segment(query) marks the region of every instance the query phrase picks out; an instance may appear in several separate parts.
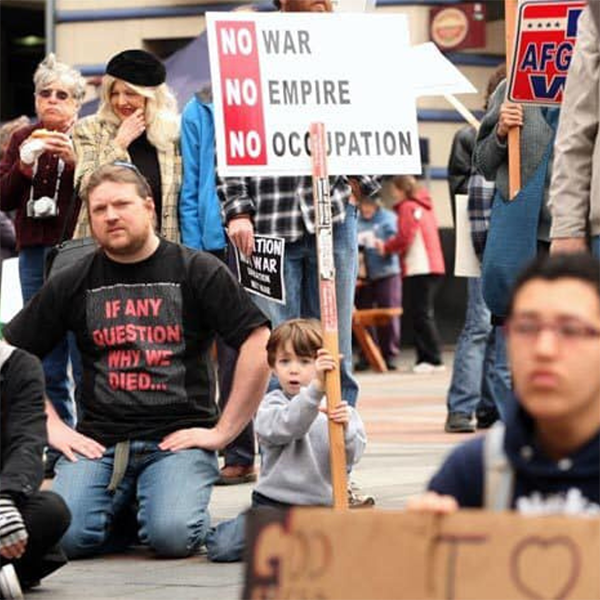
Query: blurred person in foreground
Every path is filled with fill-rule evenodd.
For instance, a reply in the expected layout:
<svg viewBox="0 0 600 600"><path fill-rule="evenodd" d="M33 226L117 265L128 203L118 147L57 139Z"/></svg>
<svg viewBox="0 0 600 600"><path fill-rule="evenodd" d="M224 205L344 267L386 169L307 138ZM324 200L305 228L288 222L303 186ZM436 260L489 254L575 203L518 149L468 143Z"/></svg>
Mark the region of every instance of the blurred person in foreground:
<svg viewBox="0 0 600 600"><path fill-rule="evenodd" d="M536 259L518 278L511 297L505 326L516 400L507 407L506 424L498 422L486 435L461 445L453 451L429 484L430 492L409 502L408 508L450 513L458 508L514 509L534 514L600 512L600 357L600 270L598 261L589 255L574 254Z"/></svg>

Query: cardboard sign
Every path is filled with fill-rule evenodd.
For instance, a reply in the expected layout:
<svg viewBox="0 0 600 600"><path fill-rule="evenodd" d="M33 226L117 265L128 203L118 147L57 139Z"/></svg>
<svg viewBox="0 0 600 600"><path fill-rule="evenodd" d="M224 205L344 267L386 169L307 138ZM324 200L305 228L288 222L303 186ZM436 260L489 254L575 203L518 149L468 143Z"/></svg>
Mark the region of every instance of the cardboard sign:
<svg viewBox="0 0 600 600"><path fill-rule="evenodd" d="M328 509L304 508L286 512L269 509L252 511L248 520L248 546L244 598L253 600L282 599L337 599L356 600L487 599L491 600L600 598L600 517L526 517L511 513L487 513L483 511L463 511L444 517L387 511L335 511Z"/></svg>
<svg viewBox="0 0 600 600"><path fill-rule="evenodd" d="M309 127L311 122L324 122L327 130L328 168L330 175L355 174L415 174L421 172L416 113L407 19L402 14L318 14L304 13L236 14L222 13L207 13L207 24L215 111L218 169L220 176L307 175L311 174ZM399 67L392 78L389 74L390 60Z"/></svg>
<svg viewBox="0 0 600 600"><path fill-rule="evenodd" d="M239 281L244 288L250 292L281 304L285 304L284 264L285 240L278 237L259 235L254 235L255 250L251 257L247 258L234 246Z"/></svg>
<svg viewBox="0 0 600 600"><path fill-rule="evenodd" d="M517 29L511 72L509 77L507 98L513 102L546 105L560 105L577 33L578 19L587 2L581 0L571 1L548 1L524 0L519 7Z"/></svg>

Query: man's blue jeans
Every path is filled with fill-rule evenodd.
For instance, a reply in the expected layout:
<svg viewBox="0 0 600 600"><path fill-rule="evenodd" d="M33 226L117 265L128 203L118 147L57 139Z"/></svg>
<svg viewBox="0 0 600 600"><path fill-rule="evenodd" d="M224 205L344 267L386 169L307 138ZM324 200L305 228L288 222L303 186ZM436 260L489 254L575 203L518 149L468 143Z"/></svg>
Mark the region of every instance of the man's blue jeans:
<svg viewBox="0 0 600 600"><path fill-rule="evenodd" d="M467 282L468 299L465 323L458 339L455 353L452 380L447 398L448 413L463 413L471 417L475 411L478 415L495 410L497 403L494 396L495 388L493 380L495 367L495 339L490 312L485 304L482 294L481 278L469 278Z"/></svg>
<svg viewBox="0 0 600 600"><path fill-rule="evenodd" d="M71 427L75 426L75 407L70 391L67 369L70 355L72 364L73 377L76 385L81 379L81 368L80 357L73 334L69 334L42 360L46 384L46 392L53 406L61 419ZM44 273L45 257L51 247L39 246L21 248L19 255L19 273L22 291L23 303L27 303L38 291L44 283Z"/></svg>
<svg viewBox="0 0 600 600"><path fill-rule="evenodd" d="M357 224L357 208L349 203L346 207L346 216L343 222L334 225L334 254L336 273L336 293L338 316L339 349L343 357L341 363L341 378L342 398L352 406L356 405L358 394L358 384L352 375L352 316L358 265ZM315 236L307 233L300 241L285 244L284 274L286 295L286 305L279 304L255 295L253 297L257 305L271 320L273 328L287 320L295 318L320 318L317 256Z"/></svg>
<svg viewBox="0 0 600 600"><path fill-rule="evenodd" d="M592 237L592 251L594 255L595 256L600 259L600 235L598 235Z"/></svg>
<svg viewBox="0 0 600 600"><path fill-rule="evenodd" d="M72 514L72 522L61 543L69 558L79 558L122 549L114 543L120 532L112 528L114 521L127 509L137 503L137 518L140 542L149 546L160 556L176 558L189 556L202 544L210 526L208 507L213 485L220 475L216 453L194 448L177 452L160 451L156 442L131 441L129 459L123 479L114 492L107 490L113 470L114 447L108 448L101 459L91 460L79 455L76 463L62 457L57 464L53 490L63 497Z"/></svg>

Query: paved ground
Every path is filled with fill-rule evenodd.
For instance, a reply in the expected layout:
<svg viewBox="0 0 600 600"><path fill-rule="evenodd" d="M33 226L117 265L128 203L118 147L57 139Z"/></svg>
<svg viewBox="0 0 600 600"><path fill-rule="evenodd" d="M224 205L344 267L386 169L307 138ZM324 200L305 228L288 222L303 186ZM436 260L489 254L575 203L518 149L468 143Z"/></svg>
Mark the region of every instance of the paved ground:
<svg viewBox="0 0 600 600"><path fill-rule="evenodd" d="M408 496L420 491L444 454L465 436L444 434L445 398L450 374L416 375L407 372L409 357L402 357L400 372L382 375L370 373L359 376L362 392L360 403L361 414L366 424L369 440L367 452L354 474L354 478L360 486L376 496L378 508L400 508ZM145 551L137 549L128 554L74 562L47 579L42 587L29 593L27 597L33 600L96 600L100 599L129 600L235 600L240 599L243 565L238 564L228 565L210 564L203 555L176 561L155 560ZM233 517L249 503L251 485L215 488L210 510L215 520ZM449 355L445 364L452 364Z"/></svg>

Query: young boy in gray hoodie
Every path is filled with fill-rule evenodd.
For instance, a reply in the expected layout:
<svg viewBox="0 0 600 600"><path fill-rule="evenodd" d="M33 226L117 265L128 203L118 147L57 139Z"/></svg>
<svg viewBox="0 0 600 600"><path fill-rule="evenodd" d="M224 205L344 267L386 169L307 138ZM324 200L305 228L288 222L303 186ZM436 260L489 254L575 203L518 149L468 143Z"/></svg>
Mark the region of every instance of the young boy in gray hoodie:
<svg viewBox="0 0 600 600"><path fill-rule="evenodd" d="M323 404L326 372L338 368L337 362L328 351L322 348L323 341L319 321L304 319L295 319L283 323L273 331L267 346L268 361L282 388L268 392L259 407L255 421L255 428L261 448L262 464L258 483L252 494L252 507L265 506L283 508L294 506L325 506L333 504L329 456L328 419L344 425L347 462L349 466L357 463L365 449L366 437L364 426L357 412L344 401L329 413ZM222 562L241 561L244 545L245 514L220 524L209 533L206 542L209 559Z"/></svg>

